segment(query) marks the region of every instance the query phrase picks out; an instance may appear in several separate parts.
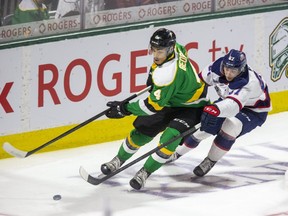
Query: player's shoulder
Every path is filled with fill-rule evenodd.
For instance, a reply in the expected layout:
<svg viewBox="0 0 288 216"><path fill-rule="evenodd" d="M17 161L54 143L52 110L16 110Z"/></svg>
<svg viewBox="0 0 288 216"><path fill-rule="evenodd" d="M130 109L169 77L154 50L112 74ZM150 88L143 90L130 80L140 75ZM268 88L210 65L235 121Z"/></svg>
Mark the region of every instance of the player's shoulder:
<svg viewBox="0 0 288 216"><path fill-rule="evenodd" d="M175 79L177 71L177 64L176 59L174 59L168 62L167 62L161 66L156 68L153 72L152 76L154 84L158 86L166 86L172 84Z"/></svg>
<svg viewBox="0 0 288 216"><path fill-rule="evenodd" d="M152 76L154 84L158 86L167 86L174 82L178 70L180 70L178 67L180 59L179 55L183 57L183 54L186 58L187 57L187 53L186 48L182 45L178 43L176 43L175 50L175 58L163 64L162 66L156 67L154 71L153 72Z"/></svg>
<svg viewBox="0 0 288 216"><path fill-rule="evenodd" d="M37 6L35 4L33 0L29 0L27 1L21 1L19 4L19 9L23 11L29 10L33 10L37 9Z"/></svg>
<svg viewBox="0 0 288 216"><path fill-rule="evenodd" d="M221 69L221 65L223 58L224 57L221 57L219 58L211 64L210 68L209 66L210 71L218 75L218 76L222 76L223 75Z"/></svg>
<svg viewBox="0 0 288 216"><path fill-rule="evenodd" d="M264 81L260 74L259 74L249 67L248 66L249 80L249 84L252 85L257 85L258 87L258 84Z"/></svg>
<svg viewBox="0 0 288 216"><path fill-rule="evenodd" d="M188 55L187 52L186 48L182 45L178 43L176 43L175 48L177 53L181 52L182 53L186 56Z"/></svg>

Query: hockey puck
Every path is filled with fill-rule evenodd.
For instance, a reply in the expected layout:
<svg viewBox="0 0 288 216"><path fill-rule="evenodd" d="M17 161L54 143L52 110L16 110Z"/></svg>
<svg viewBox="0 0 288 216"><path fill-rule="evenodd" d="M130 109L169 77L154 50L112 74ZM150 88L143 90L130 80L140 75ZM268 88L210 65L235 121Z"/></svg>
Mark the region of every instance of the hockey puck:
<svg viewBox="0 0 288 216"><path fill-rule="evenodd" d="M61 195L54 195L53 198L53 200L60 200L62 198Z"/></svg>

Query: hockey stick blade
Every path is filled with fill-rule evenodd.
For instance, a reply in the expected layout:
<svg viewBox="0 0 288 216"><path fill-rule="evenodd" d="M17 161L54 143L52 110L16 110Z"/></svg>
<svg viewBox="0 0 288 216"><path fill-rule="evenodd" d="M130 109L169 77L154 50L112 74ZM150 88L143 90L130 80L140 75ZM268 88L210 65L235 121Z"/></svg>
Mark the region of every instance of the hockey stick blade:
<svg viewBox="0 0 288 216"><path fill-rule="evenodd" d="M89 177L89 175L87 171L81 166L80 167L79 172L81 177L86 181L88 181Z"/></svg>
<svg viewBox="0 0 288 216"><path fill-rule="evenodd" d="M106 175L102 174L97 177L94 177L91 175L81 166L79 170L80 175L84 180L93 185L97 185L101 183L103 181L100 181L104 178L105 178Z"/></svg>
<svg viewBox="0 0 288 216"><path fill-rule="evenodd" d="M79 170L80 175L83 179L91 184L96 185L100 184L99 183L99 181L101 178L94 177L92 176L81 166Z"/></svg>
<svg viewBox="0 0 288 216"><path fill-rule="evenodd" d="M84 180L93 185L98 185L110 178L126 169L131 166L147 157L173 142L195 132L196 130L200 128L201 124L199 123L185 132L177 136L157 147L151 150L139 157L127 164L121 167L117 170L107 175L101 175L97 177L94 177L91 175L81 166L79 170L80 175Z"/></svg>
<svg viewBox="0 0 288 216"><path fill-rule="evenodd" d="M21 158L25 158L27 156L28 152L23 151L16 148L9 143L8 142L4 142L3 144L3 148L6 152L15 157Z"/></svg>

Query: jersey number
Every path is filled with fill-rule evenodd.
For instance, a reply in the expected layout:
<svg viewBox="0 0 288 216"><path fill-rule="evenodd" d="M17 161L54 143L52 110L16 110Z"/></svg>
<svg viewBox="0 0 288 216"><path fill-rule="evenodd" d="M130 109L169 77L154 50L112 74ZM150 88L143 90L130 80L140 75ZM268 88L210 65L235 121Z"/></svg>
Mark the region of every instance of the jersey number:
<svg viewBox="0 0 288 216"><path fill-rule="evenodd" d="M158 100L160 100L161 96L161 90L159 89L155 91L154 94L155 98Z"/></svg>

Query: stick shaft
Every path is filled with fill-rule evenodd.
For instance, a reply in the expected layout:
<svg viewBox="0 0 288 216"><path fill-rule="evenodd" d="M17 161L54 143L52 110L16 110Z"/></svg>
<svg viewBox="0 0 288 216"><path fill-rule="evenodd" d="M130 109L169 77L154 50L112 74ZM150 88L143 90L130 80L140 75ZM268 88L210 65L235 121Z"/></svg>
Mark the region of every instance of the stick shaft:
<svg viewBox="0 0 288 216"><path fill-rule="evenodd" d="M35 153L49 145L63 138L79 129L97 119L104 115L110 108L107 109L92 117L85 121L70 129L54 138L36 148L26 153L25 157L27 157ZM127 102L143 94L148 91L151 87L150 85L142 90L132 95L124 100L123 101L123 102ZM13 148L16 150L17 150L15 147Z"/></svg>
<svg viewBox="0 0 288 216"><path fill-rule="evenodd" d="M110 178L135 164L140 161L147 157L156 152L162 148L170 144L175 141L184 137L195 132L201 125L199 122L198 124L188 130L173 138L159 146L151 150L139 157L127 164L119 168L119 169L112 173L103 177L103 178L97 179L89 175L88 180L88 182L93 183L94 181L94 185L97 185L105 181Z"/></svg>
<svg viewBox="0 0 288 216"><path fill-rule="evenodd" d="M86 125L99 118L105 114L109 109L107 109L98 114L85 121L70 129L56 137L47 142L40 146L30 151L28 151L26 157L33 154L38 151L55 142L70 134Z"/></svg>

